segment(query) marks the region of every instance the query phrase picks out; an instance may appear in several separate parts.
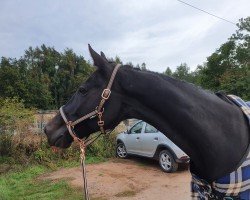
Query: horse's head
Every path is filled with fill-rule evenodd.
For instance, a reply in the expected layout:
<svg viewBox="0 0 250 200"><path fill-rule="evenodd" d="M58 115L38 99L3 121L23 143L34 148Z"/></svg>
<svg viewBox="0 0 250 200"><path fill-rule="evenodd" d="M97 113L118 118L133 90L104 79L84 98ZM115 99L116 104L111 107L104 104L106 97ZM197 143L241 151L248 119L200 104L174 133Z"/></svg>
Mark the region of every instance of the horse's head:
<svg viewBox="0 0 250 200"><path fill-rule="evenodd" d="M98 68L88 79L85 83L83 83L63 108L63 112L67 118L67 120L74 122L74 121L91 112L96 110L96 107L100 104L101 98L103 91L107 86L115 66L115 63L109 63L104 54L98 55L89 45L89 50L94 62L94 65ZM49 145L58 147L65 148L69 147L73 140L68 130L65 122L62 117L63 116L59 113L45 126L45 132L48 138ZM120 111L121 109L121 96L119 93L119 83L115 80L112 87L112 93L109 98L105 104L105 110L104 114L103 119L105 123L104 128L106 129L110 129L114 127L118 124L121 119ZM91 117L75 125L74 129L77 137L82 138L86 137L95 132L99 130L98 121L98 117Z"/></svg>

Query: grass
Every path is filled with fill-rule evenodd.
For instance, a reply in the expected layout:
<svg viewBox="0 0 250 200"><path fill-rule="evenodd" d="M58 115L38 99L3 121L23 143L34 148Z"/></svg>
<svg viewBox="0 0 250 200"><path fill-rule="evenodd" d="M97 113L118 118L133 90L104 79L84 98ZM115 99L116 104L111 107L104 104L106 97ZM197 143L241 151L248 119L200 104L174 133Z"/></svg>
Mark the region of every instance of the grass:
<svg viewBox="0 0 250 200"><path fill-rule="evenodd" d="M80 161L72 160L65 160L61 159L60 161L59 159L57 163L50 163L49 167L53 169L64 168L76 167L80 166ZM98 163L104 162L108 159L106 158L92 156L88 157L87 155L86 160L86 164L89 164Z"/></svg>
<svg viewBox="0 0 250 200"><path fill-rule="evenodd" d="M50 200L55 199L66 200L73 200L82 199L82 191L78 188L73 188L64 180L55 181L43 180L38 179L38 175L39 176L52 170L47 167L40 165L35 165L19 171L14 172L10 172L0 176L0 200L37 200L35 199L44 200ZM79 163L75 162L62 162L59 167L70 167L79 166ZM87 158L86 163L96 163L105 161L106 160L94 157L89 157L91 158Z"/></svg>

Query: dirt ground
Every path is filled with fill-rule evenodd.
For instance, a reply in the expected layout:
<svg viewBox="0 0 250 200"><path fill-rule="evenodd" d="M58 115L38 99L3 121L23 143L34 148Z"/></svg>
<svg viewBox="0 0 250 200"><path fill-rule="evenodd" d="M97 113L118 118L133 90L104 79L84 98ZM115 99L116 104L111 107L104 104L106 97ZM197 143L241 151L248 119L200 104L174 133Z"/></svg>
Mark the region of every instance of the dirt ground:
<svg viewBox="0 0 250 200"><path fill-rule="evenodd" d="M92 200L153 200L151 199L160 200L190 200L190 174L186 167L171 174L162 172L159 167L156 161L140 158L133 158L124 160L120 159L114 159L104 163L87 165L88 188ZM82 187L82 178L80 166L79 168L62 169L58 171L45 175L43 178L52 180L65 179L74 187Z"/></svg>

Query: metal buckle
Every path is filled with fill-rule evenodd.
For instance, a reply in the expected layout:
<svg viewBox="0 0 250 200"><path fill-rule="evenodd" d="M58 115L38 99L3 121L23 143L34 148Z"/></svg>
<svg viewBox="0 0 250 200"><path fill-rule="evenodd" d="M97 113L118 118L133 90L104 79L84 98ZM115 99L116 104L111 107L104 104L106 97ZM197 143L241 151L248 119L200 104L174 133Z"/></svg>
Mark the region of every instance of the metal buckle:
<svg viewBox="0 0 250 200"><path fill-rule="evenodd" d="M106 89L103 90L101 97L106 100L110 97L111 91L111 90L106 88Z"/></svg>
<svg viewBox="0 0 250 200"><path fill-rule="evenodd" d="M104 121L98 121L98 126L101 126L99 127L104 126Z"/></svg>

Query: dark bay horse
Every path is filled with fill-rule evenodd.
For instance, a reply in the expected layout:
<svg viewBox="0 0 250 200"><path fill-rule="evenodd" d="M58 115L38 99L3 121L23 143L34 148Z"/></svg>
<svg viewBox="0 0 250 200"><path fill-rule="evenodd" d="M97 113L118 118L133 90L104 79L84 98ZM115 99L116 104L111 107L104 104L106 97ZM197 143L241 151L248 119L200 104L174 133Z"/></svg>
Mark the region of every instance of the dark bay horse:
<svg viewBox="0 0 250 200"><path fill-rule="evenodd" d="M189 155L191 159L191 171L201 178L211 182L235 170L246 153L249 143L249 130L248 123L240 108L235 105L220 98L216 95L195 86L195 85L160 74L148 71L142 71L125 65L120 67L116 75L112 88L112 92L109 99L104 105L105 111L104 115L105 129L111 129L118 125L122 120L133 118L141 119L151 124L163 133ZM67 118L73 121L94 110L99 105L100 97L108 82L116 64L108 61L102 52L100 56L89 46L90 53L97 69L89 78L85 83L84 82L63 108ZM73 140L60 114L58 114L46 125L45 130L50 145L65 148L69 147ZM75 126L75 130L78 137L83 138L99 130L97 123L97 118L90 118Z"/></svg>

